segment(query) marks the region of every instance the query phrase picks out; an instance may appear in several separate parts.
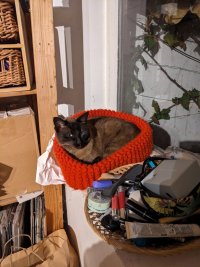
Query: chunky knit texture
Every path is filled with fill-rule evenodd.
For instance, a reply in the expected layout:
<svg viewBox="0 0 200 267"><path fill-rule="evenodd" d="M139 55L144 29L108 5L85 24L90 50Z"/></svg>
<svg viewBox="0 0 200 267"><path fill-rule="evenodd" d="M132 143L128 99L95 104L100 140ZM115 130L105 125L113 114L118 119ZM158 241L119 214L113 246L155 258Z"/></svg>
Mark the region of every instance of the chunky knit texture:
<svg viewBox="0 0 200 267"><path fill-rule="evenodd" d="M140 133L132 140L120 149L115 152L109 156L97 163L91 164L84 164L79 161L72 158L59 144L56 138L54 140L53 151L57 161L62 171L64 177L66 181L69 186L75 189L79 189L83 190L92 185L92 182L100 177L102 173L104 173L123 165L144 161L143 160L151 154L153 146L152 130L148 123L142 119L136 116L122 112L115 111L102 109L97 109L95 110L89 110L89 118L100 116L107 116L116 117L132 123L136 125L140 129ZM79 117L84 111L73 115L74 118Z"/></svg>

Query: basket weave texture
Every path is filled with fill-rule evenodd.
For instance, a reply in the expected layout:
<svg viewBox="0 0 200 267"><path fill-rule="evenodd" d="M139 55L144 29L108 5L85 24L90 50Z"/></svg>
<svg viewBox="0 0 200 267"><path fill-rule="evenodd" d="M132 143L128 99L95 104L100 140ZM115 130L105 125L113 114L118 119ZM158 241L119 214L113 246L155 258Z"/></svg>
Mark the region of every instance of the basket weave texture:
<svg viewBox="0 0 200 267"><path fill-rule="evenodd" d="M166 256L175 255L183 253L187 251L195 250L196 249L200 249L200 238L194 238L189 241L182 243L176 243L160 247L139 247L129 240L125 239L121 233L117 232L112 232L104 228L101 224L100 217L102 214L90 211L88 208L88 197L86 197L85 202L84 209L85 215L89 225L98 236L102 239L109 244L114 246L115 248L127 251L133 253L149 255ZM134 165L133 163L128 165L122 166L113 170L108 173L112 174L122 174Z"/></svg>
<svg viewBox="0 0 200 267"><path fill-rule="evenodd" d="M0 4L0 42L3 43L17 42L19 40L19 36L17 23L16 19L14 6L10 3L9 2L1 1Z"/></svg>
<svg viewBox="0 0 200 267"><path fill-rule="evenodd" d="M3 49L1 50L0 51L0 87L13 86L24 85L26 82L22 58L21 51L16 49Z"/></svg>
<svg viewBox="0 0 200 267"><path fill-rule="evenodd" d="M142 119L136 116L122 112L118 112L110 110L100 109L95 110L89 110L89 118L101 116L109 116L119 118L134 124L140 129L140 133L128 143L120 149L115 152L102 160L96 163L92 164L85 164L75 159L60 146L56 138L54 140L53 151L58 164L61 167L62 173L66 181L69 186L75 189L79 189L83 190L92 185L92 182L98 179L101 174L118 167L124 165L138 162L142 161L149 156L152 151L153 145L152 130L148 123ZM74 115L74 117L78 117L84 112L81 112Z"/></svg>

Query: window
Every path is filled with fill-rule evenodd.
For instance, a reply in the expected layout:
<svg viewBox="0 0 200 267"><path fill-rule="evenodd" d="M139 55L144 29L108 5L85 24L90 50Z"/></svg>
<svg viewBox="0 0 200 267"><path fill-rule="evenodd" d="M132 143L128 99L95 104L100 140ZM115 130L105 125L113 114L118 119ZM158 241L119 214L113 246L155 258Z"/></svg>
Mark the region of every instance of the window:
<svg viewBox="0 0 200 267"><path fill-rule="evenodd" d="M199 141L200 125L200 17L200 3L197 1L176 1L158 0L119 0L119 65L118 69L119 73L118 90L118 109L127 112L143 117L150 122L154 124L158 124L169 133L172 145L179 146L181 143L183 148L185 141Z"/></svg>

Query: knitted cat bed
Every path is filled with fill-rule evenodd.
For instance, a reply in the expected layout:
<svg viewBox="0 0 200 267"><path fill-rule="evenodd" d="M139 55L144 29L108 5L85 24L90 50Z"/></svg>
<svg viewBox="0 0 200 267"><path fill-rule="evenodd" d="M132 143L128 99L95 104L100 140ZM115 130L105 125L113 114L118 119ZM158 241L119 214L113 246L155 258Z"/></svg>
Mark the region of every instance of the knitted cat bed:
<svg viewBox="0 0 200 267"><path fill-rule="evenodd" d="M54 139L53 150L55 156L58 164L60 167L67 184L71 187L75 189L79 189L83 190L91 186L93 181L97 180L101 175L103 173L107 172L120 166L143 161L147 157L149 156L152 151L153 145L152 130L148 123L142 119L136 116L122 112L115 111L102 109L98 109L94 110L89 110L89 118L101 116L109 116L119 118L134 124L140 129L140 133L128 143L120 149L115 152L109 156L96 163L92 164L85 164L75 159L60 146L56 138ZM72 116L74 118L78 117L84 112L80 112Z"/></svg>

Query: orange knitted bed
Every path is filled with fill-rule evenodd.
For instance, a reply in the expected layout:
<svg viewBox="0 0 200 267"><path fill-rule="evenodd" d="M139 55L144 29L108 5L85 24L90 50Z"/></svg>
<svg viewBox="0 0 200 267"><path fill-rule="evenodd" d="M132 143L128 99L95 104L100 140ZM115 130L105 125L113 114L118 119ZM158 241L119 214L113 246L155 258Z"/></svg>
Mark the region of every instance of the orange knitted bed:
<svg viewBox="0 0 200 267"><path fill-rule="evenodd" d="M57 161L62 171L64 177L66 181L69 186L75 189L79 189L83 190L92 185L93 181L98 179L101 175L103 173L107 172L120 166L132 163L140 162L150 155L153 147L152 130L148 123L142 119L136 116L122 112L120 112L102 109L98 109L94 110L89 110L89 118L100 116L110 116L119 118L132 123L136 125L140 129L140 133L132 140L120 149L104 159L103 159L97 163L91 164L85 164L71 157L59 144L56 138L54 140L53 151ZM80 116L84 111L71 116L75 118Z"/></svg>

